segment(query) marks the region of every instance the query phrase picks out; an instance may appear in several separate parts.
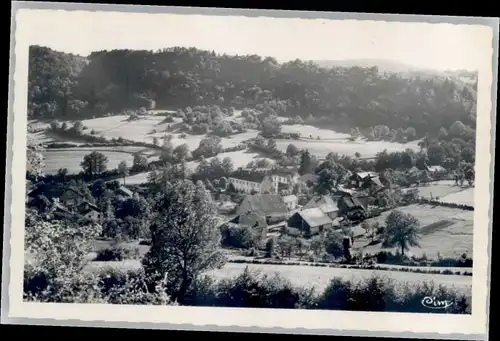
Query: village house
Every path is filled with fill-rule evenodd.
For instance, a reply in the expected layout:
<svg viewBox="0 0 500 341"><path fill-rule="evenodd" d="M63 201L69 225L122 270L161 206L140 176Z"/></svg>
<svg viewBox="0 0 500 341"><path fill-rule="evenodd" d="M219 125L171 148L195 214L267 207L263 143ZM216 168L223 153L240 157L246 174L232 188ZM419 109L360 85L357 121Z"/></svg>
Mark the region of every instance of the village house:
<svg viewBox="0 0 500 341"><path fill-rule="evenodd" d="M358 197L352 196L344 196L338 200L339 216L345 216L352 220L364 220L366 208L367 208L367 202L365 205Z"/></svg>
<svg viewBox="0 0 500 341"><path fill-rule="evenodd" d="M273 194L256 194L252 195L246 195L236 211L236 215L246 214L251 212L265 218L268 224L271 224L286 220L288 213L288 209L279 195Z"/></svg>
<svg viewBox="0 0 500 341"><path fill-rule="evenodd" d="M288 186L292 186L297 183L297 181L299 177L299 175L297 171L293 169L281 168L275 168L277 169L272 169L270 172L271 178L273 182L277 187L279 184L283 184Z"/></svg>
<svg viewBox="0 0 500 341"><path fill-rule="evenodd" d="M376 177L369 177L362 182L361 187L362 189L366 190L371 194L373 194L378 191L384 188L385 187L378 176L374 176Z"/></svg>
<svg viewBox="0 0 500 341"><path fill-rule="evenodd" d="M331 197L326 195L318 196L313 197L310 201L303 206L304 210L312 208L319 208L321 211L332 219L337 218L339 209L336 200Z"/></svg>
<svg viewBox="0 0 500 341"><path fill-rule="evenodd" d="M289 210L293 210L296 208L297 208L298 203L298 199L297 196L293 195L289 195L282 197L282 199L284 203Z"/></svg>
<svg viewBox="0 0 500 341"><path fill-rule="evenodd" d="M83 201L78 207L78 211L77 211L82 217L95 223L97 223L100 218L100 213L99 208L95 205L87 201Z"/></svg>
<svg viewBox="0 0 500 341"><path fill-rule="evenodd" d="M243 192L248 194L253 192L258 193L277 193L278 189L278 183L273 182L270 176L264 173L241 170L234 172L232 176L228 178L229 185L233 186L235 190Z"/></svg>
<svg viewBox="0 0 500 341"><path fill-rule="evenodd" d="M440 177L446 174L447 172L447 170L443 167L439 165L432 166L428 166L426 163L426 170L430 173L432 177Z"/></svg>
<svg viewBox="0 0 500 341"><path fill-rule="evenodd" d="M133 192L131 190L124 186L120 186L115 192L118 194L123 196L127 198L131 198L133 196Z"/></svg>
<svg viewBox="0 0 500 341"><path fill-rule="evenodd" d="M244 213L235 217L231 219L230 223L238 225L242 227L247 227L257 232L261 235L261 238L265 238L267 235L267 231L268 225L265 218L254 212L247 212L249 213Z"/></svg>
<svg viewBox="0 0 500 341"><path fill-rule="evenodd" d="M378 177L378 174L375 172L354 172L349 178L349 185L354 188L361 188L366 181L372 178Z"/></svg>
<svg viewBox="0 0 500 341"><path fill-rule="evenodd" d="M326 228L333 226L333 220L320 209L321 208L315 207L317 208L311 208L299 211L295 213L289 218L287 222L288 226L297 229L301 231L304 236L311 236L317 234L321 232Z"/></svg>

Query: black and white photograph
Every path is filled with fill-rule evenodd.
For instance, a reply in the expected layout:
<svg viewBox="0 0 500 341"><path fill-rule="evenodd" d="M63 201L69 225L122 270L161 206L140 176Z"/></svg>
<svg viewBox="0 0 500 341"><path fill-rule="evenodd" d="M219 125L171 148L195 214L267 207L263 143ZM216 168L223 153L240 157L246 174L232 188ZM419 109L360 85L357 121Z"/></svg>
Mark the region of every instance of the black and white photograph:
<svg viewBox="0 0 500 341"><path fill-rule="evenodd" d="M298 313L337 314L378 313L373 318L384 322L384 312L403 318L418 313L428 320L468 316L463 328L477 331L486 322L492 195L494 123L492 88L496 82L494 35L499 33L486 23L477 25L373 20L311 19L245 15L242 9L234 15L184 13L136 12L20 9L14 17L18 36L13 44L16 73L14 104L8 114L13 116L11 177L10 239L10 291L9 306L14 306L14 290L21 305L54 303L94 312L111 306L130 311L136 306L173 310L162 322L169 322L177 308L212 308L204 313L215 324L220 310L253 317L261 313L256 308L278 318L292 309ZM359 318L349 326L367 327ZM14 264L18 265L19 280L14 280ZM182 313L188 324L189 312Z"/></svg>

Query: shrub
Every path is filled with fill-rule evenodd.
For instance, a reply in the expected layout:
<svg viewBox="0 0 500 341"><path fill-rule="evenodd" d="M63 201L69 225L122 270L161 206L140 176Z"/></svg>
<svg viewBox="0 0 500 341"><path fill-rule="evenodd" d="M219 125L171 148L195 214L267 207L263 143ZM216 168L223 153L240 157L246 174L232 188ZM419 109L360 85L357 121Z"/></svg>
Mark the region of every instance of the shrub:
<svg viewBox="0 0 500 341"><path fill-rule="evenodd" d="M95 261L121 261L127 259L133 259L139 257L139 250L137 247L133 248L120 245L115 245L108 248L102 249L98 251Z"/></svg>

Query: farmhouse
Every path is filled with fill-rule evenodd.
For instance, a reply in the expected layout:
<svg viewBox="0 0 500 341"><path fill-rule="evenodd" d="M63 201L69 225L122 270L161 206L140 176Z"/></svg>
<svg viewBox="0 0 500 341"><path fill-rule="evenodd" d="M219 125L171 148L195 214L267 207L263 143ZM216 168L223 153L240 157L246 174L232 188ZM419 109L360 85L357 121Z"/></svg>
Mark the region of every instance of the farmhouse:
<svg viewBox="0 0 500 341"><path fill-rule="evenodd" d="M245 193L250 193L254 192L259 193L276 193L278 189L278 183L273 182L272 178L264 173L240 170L233 173L232 177L228 177L229 184L233 186L235 190L244 192Z"/></svg>
<svg viewBox="0 0 500 341"><path fill-rule="evenodd" d="M308 235L313 235L322 232L324 228L331 227L333 223L332 219L322 212L320 208L310 208L297 212L290 217L287 222L289 226L300 230L303 234Z"/></svg>
<svg viewBox="0 0 500 341"><path fill-rule="evenodd" d="M290 195L282 197L282 199L284 203L289 210L293 210L297 207L298 203L298 199L297 196L293 195Z"/></svg>
<svg viewBox="0 0 500 341"><path fill-rule="evenodd" d="M262 238L265 238L267 235L267 229L268 225L265 218L253 212L248 212L250 213L245 213L237 216L230 221L230 223L237 224L243 227L248 227L262 234Z"/></svg>
<svg viewBox="0 0 500 341"><path fill-rule="evenodd" d="M274 194L256 194L252 195L246 195L236 212L237 216L251 212L258 214L260 216L266 218L267 223L272 223L281 221L285 220L288 214L288 210L286 206L282 200L278 195Z"/></svg>
<svg viewBox="0 0 500 341"><path fill-rule="evenodd" d="M349 183L351 187L357 188L361 188L365 182L371 178L379 177L378 176L378 174L374 172L354 172L349 178Z"/></svg>
<svg viewBox="0 0 500 341"><path fill-rule="evenodd" d="M364 218L366 207L358 197L345 196L340 199L338 203L339 211L339 215L346 216L350 219L359 219L363 220Z"/></svg>
<svg viewBox="0 0 500 341"><path fill-rule="evenodd" d="M302 208L306 209L315 208L319 208L321 211L332 219L337 217L339 209L336 201L328 196L325 195L321 196L315 196Z"/></svg>
<svg viewBox="0 0 500 341"><path fill-rule="evenodd" d="M133 196L133 192L124 186L120 186L116 191L116 193L125 197L130 198Z"/></svg>
<svg viewBox="0 0 500 341"><path fill-rule="evenodd" d="M274 169L270 170L271 178L274 184L279 184L294 185L297 181L299 177L298 173L297 171L293 169L281 168L276 168L278 169Z"/></svg>
<svg viewBox="0 0 500 341"><path fill-rule="evenodd" d="M426 169L432 174L436 175L439 174L443 174L447 172L445 168L439 165L431 166L426 165Z"/></svg>
<svg viewBox="0 0 500 341"><path fill-rule="evenodd" d="M100 216L99 209L97 206L90 203L87 201L83 201L78 207L78 213L83 217L96 223L99 220Z"/></svg>
<svg viewBox="0 0 500 341"><path fill-rule="evenodd" d="M368 190L368 192L372 193L372 194L385 187L378 176L374 177L370 177L362 182L361 187L363 189Z"/></svg>
<svg viewBox="0 0 500 341"><path fill-rule="evenodd" d="M80 201L84 200L84 196L75 189L66 186L46 184L42 184L35 189L28 193L29 198L36 198L42 196L52 201L53 202L58 201L63 205L69 207L77 205Z"/></svg>

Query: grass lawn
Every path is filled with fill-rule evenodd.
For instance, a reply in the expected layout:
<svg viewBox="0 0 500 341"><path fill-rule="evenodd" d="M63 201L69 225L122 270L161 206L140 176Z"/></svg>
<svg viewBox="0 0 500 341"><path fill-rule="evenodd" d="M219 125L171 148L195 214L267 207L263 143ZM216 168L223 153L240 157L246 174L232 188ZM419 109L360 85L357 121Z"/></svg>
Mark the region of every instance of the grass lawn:
<svg viewBox="0 0 500 341"><path fill-rule="evenodd" d="M404 151L406 149L420 150L416 142L413 142L405 144L381 141L360 141L338 140L305 140L301 139L297 140L278 139L276 141L278 150L285 152L289 144L293 144L300 149L307 149L310 153L315 155L320 158L324 158L328 153L333 152L347 155L352 157L357 152L361 154L361 157L374 157L377 153L382 151L386 148L388 152Z"/></svg>
<svg viewBox="0 0 500 341"><path fill-rule="evenodd" d="M398 208L398 210L408 213L416 217L420 221L421 231L420 247L412 247L409 253L417 256L425 253L429 258L433 259L437 258L438 251L442 257L448 257L455 258L459 257L466 251L471 258L473 254L473 211L466 211L458 209L443 207L435 207L428 205L410 205L410 206ZM354 249L361 250L365 253L376 253L382 250L395 251L395 248L382 248L380 244L367 246L370 240L366 236L355 240ZM366 221L372 223L376 221L383 225L390 212L385 212L380 216Z"/></svg>
<svg viewBox="0 0 500 341"><path fill-rule="evenodd" d="M131 166L133 162L133 157L130 152L120 151L108 151L101 148L86 148L84 149L58 149L60 150L52 149L44 152L45 162L44 172L49 173L56 173L61 168L67 168L69 173L79 173L82 169L80 164L83 160L84 156L95 150L102 152L103 154L107 156L108 160L107 169L115 169L121 161L127 161L128 165ZM113 150L118 150L115 146Z"/></svg>
<svg viewBox="0 0 500 341"><path fill-rule="evenodd" d="M207 274L212 276L216 279L230 278L238 276L248 266L250 270L257 270L264 274L271 276L277 273L291 281L294 285L301 286L313 286L319 291L323 291L333 277L341 277L345 280L351 280L356 281L368 278L374 274L382 276L386 276L398 282L407 282L412 285L420 281L433 281L437 285L442 284L448 287L454 287L465 292L471 292L472 276L426 274L378 270L369 270L303 266L295 265L272 265L250 264L227 263L222 269L208 271Z"/></svg>

